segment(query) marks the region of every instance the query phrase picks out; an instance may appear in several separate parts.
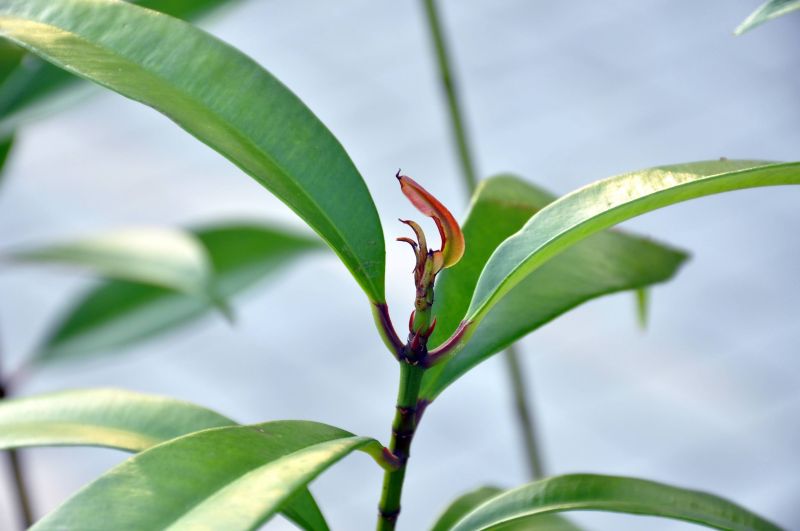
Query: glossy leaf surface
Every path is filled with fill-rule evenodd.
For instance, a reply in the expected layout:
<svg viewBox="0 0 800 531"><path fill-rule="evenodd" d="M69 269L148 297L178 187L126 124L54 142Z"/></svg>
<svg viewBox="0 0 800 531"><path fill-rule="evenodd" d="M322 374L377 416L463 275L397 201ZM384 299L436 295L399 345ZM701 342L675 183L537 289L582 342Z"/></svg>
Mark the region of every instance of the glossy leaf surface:
<svg viewBox="0 0 800 531"><path fill-rule="evenodd" d="M612 231L594 235L558 256L517 285L486 317L463 348L452 357L425 373L422 396L430 401L450 384L473 367L525 335L585 301L607 294L651 285L672 278L687 256L681 252L655 243L643 238ZM517 231L537 212L553 200L552 195L520 179L508 175L485 180L477 191L463 228L467 242L467 251L461 262L453 268L442 272L436 291L434 313L440 321L432 339L435 344L446 339L455 328L468 307L470 295L488 258L503 241Z"/></svg>
<svg viewBox="0 0 800 531"><path fill-rule="evenodd" d="M382 446L375 440L357 436L327 425L301 421L281 421L248 426L223 428L203 431L172 440L138 454L110 471L86 487L32 528L38 530L63 529L223 529L231 531L256 529L273 515L281 505L328 467L355 450L363 450L374 457L381 453Z"/></svg>
<svg viewBox="0 0 800 531"><path fill-rule="evenodd" d="M67 311L35 354L35 361L39 362L59 360L64 358L97 354L128 346L174 329L206 314L213 306L198 298L149 285L117 281L110 281L93 288ZM193 232L206 249L214 271L212 291L226 300L286 266L298 257L322 247L320 240L257 223L231 223L197 229Z"/></svg>
<svg viewBox="0 0 800 531"><path fill-rule="evenodd" d="M481 487L465 494L456 499L443 513L437 520L430 531L448 531L461 518L488 500L503 492L503 489L495 487ZM492 529L500 531L521 531L525 530L538 531L580 531L578 527L559 515L553 514L545 514L526 518L502 524Z"/></svg>
<svg viewBox="0 0 800 531"><path fill-rule="evenodd" d="M0 131L5 132L14 130L32 118L46 113L48 109L58 106L54 99L70 100L63 94L83 84L82 80L70 73L25 52L19 47L5 42L0 49L0 63L8 59L18 58L13 68L8 70L8 76L0 76ZM222 6L234 4L236 0L128 0L135 4L186 20L194 20ZM23 59L21 65L19 59Z"/></svg>
<svg viewBox="0 0 800 531"><path fill-rule="evenodd" d="M584 474L576 474L550 478L508 491L490 499L465 516L449 529L456 531L472 531L488 529L536 515L565 511L592 510L654 516L686 521L713 528L735 531L780 531L777 526L742 507L719 497L701 492L633 478Z"/></svg>
<svg viewBox="0 0 800 531"><path fill-rule="evenodd" d="M366 185L344 149L312 112L278 80L244 54L183 21L129 4L107 0L8 0L0 5L0 34L59 66L164 113L184 129L232 161L288 205L329 243L373 302L384 302L384 244L380 221Z"/></svg>
<svg viewBox="0 0 800 531"><path fill-rule="evenodd" d="M483 503L501 493L503 489L497 487L485 486L466 493L460 496L451 503L437 519L430 531L446 531L452 527L457 521Z"/></svg>
<svg viewBox="0 0 800 531"><path fill-rule="evenodd" d="M722 160L660 167L638 171L602 180L579 189L553 202L532 217L521 230L503 242L490 257L482 272L467 313L467 320L479 321L518 284L552 258L585 238L602 230L642 214L676 203L717 193L755 187L800 183L800 163L775 164L756 161L735 161Z"/></svg>
<svg viewBox="0 0 800 531"><path fill-rule="evenodd" d="M796 10L800 9L800 0L768 0L752 13L735 31L738 36L768 21L784 15Z"/></svg>
<svg viewBox="0 0 800 531"><path fill-rule="evenodd" d="M134 452L138 452L174 438L202 430L235 425L233 421L208 409L178 400L116 389L91 389L59 392L31 397L11 399L0 401L0 449L40 446L101 446ZM306 530L327 530L327 525L314 499L307 489L301 489L281 508L285 515Z"/></svg>
<svg viewBox="0 0 800 531"><path fill-rule="evenodd" d="M145 283L195 295L204 295L213 298L209 291L211 282L211 268L209 258L203 245L190 233L178 230L159 228L138 228L113 231L75 241L55 244L11 253L5 256L16 262L39 263L74 266L104 277Z"/></svg>
<svg viewBox="0 0 800 531"><path fill-rule="evenodd" d="M94 389L59 392L26 398L7 399L0 402L0 448L4 449L34 446L101 446L136 452L176 437L204 429L234 425L233 421L208 409L177 400L115 389Z"/></svg>

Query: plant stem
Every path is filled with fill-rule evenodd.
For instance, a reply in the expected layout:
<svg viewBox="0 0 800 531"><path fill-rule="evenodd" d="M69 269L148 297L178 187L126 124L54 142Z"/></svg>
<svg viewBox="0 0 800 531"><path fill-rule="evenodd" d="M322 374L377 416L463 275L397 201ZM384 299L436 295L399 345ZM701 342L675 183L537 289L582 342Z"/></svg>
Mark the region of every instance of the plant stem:
<svg viewBox="0 0 800 531"><path fill-rule="evenodd" d="M23 530L32 526L34 521L30 499L28 495L28 491L24 476L22 463L20 460L20 455L17 450L11 449L6 452L13 483L14 484L19 515Z"/></svg>
<svg viewBox="0 0 800 531"><path fill-rule="evenodd" d="M424 368L410 364L406 359L400 362L400 376L395 417L393 421L390 448L391 452L399 459L400 466L397 470L385 472L381 498L379 504L379 516L377 526L378 531L385 531L394 530L401 507L400 502L407 464L410 454L410 448L417 424L417 406L421 382Z"/></svg>
<svg viewBox="0 0 800 531"><path fill-rule="evenodd" d="M503 358L506 364L512 385L513 401L528 466L530 478L535 480L542 479L545 475L542 458L539 449L533 416L528 406L528 389L525 384L523 371L519 359L519 353L515 346L511 345L504 353Z"/></svg>
<svg viewBox="0 0 800 531"><path fill-rule="evenodd" d="M434 0L423 0L429 31L434 45L437 61L438 70L442 86L448 103L451 131L455 139L458 154L463 176L470 193L474 191L477 185L475 166L470 149L456 86L452 73L448 51L436 6Z"/></svg>
<svg viewBox="0 0 800 531"><path fill-rule="evenodd" d="M19 516L23 529L27 529L34 524L33 514L24 475L23 467L18 450L12 449L6 452L8 459L8 464L11 476L10 480L14 487L17 503ZM0 400L4 399L9 395L10 387L5 381L1 369L0 372ZM0 357L2 354L2 350L0 350Z"/></svg>
<svg viewBox="0 0 800 531"><path fill-rule="evenodd" d="M434 0L423 0L429 31L435 48L437 63L443 89L447 98L451 130L456 142L463 178L470 194L474 192L477 184L475 165L469 146L460 104L458 99L455 79L453 75L443 30ZM520 432L532 479L538 479L544 476L541 456L537 450L533 415L527 403L527 390L516 350L511 346L502 355L508 369Z"/></svg>

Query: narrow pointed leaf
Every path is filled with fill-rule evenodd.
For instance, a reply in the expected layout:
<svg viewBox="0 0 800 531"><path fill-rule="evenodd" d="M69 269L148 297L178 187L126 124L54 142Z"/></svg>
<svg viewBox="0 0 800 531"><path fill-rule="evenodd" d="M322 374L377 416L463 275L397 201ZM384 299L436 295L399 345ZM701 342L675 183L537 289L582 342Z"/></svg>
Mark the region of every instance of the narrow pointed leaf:
<svg viewBox="0 0 800 531"><path fill-rule="evenodd" d="M784 15L796 10L800 9L800 0L768 0L752 13L740 26L736 28L735 33L740 35L768 21Z"/></svg>
<svg viewBox="0 0 800 531"><path fill-rule="evenodd" d="M449 210L434 196L410 177L398 173L397 177L400 183L402 192L417 209L426 216L431 217L435 222L440 233L441 245L442 267L449 268L456 264L461 258L465 250L465 240L460 227ZM417 233L422 253L428 251L424 238L420 236L421 230L411 225Z"/></svg>
<svg viewBox="0 0 800 531"><path fill-rule="evenodd" d="M203 431L172 440L138 454L110 471L86 487L32 528L36 530L65 529L224 529L230 531L256 529L273 515L281 505L326 469L353 451L362 450L374 457L380 454L382 446L373 439L355 436L345 431L318 423L298 421L282 421L247 426L222 428Z"/></svg>
<svg viewBox="0 0 800 531"><path fill-rule="evenodd" d="M592 234L642 214L676 203L717 193L754 187L790 184L800 184L800 163L786 163L778 164L755 161L735 161L722 160L661 167L643 170L614 177L591 184L554 201L531 218L520 231L507 239L495 250L483 269L467 314L467 320L478 322L517 285L549 260Z"/></svg>
<svg viewBox="0 0 800 531"><path fill-rule="evenodd" d="M31 397L0 400L0 449L40 446L101 446L133 452L138 452L174 438L202 430L236 425L234 421L208 409L178 400L116 389L90 389L59 392ZM328 528L316 502L307 489L301 489L282 506L284 514L305 529L317 531Z"/></svg>
<svg viewBox="0 0 800 531"><path fill-rule="evenodd" d="M611 293L639 288L668 280L676 273L687 256L681 252L642 238L614 231L608 231L594 235L558 256L517 285L486 317L463 348L450 358L425 373L421 395L430 401L450 384L473 367L527 334L583 302ZM554 196L522 180L511 176L499 176L484 181L475 195L463 229L467 242L467 251L461 262L453 268L442 272L436 291L434 312L440 322L431 340L434 345L444 341L455 329L468 307L470 295L488 258L503 241L522 227L533 215L552 201Z"/></svg>
<svg viewBox="0 0 800 531"><path fill-rule="evenodd" d="M58 108L64 103L75 99L89 91L77 90L80 94L71 94L78 88L88 86L84 81L72 74L26 52L18 46L7 43L0 50L0 61L6 57L24 58L22 63L18 60L7 76L0 75L0 131L5 132L14 130L31 120ZM223 6L233 4L238 0L128 0L134 3L185 20L196 20Z"/></svg>
<svg viewBox="0 0 800 531"><path fill-rule="evenodd" d="M204 247L192 234L180 230L159 228L138 228L113 231L71 242L55 244L6 254L5 258L18 262L66 265L80 268L104 277L150 284L199 296L204 295L214 299L210 292L211 274L210 262Z"/></svg>
<svg viewBox="0 0 800 531"><path fill-rule="evenodd" d="M35 353L34 362L41 363L79 356L95 355L113 351L173 330L208 313L212 308L208 301L150 285L118 281L108 281L90 290L67 311ZM319 240L265 225L253 223L229 223L197 229L193 233L207 250L214 271L212 291L220 297L226 300L252 286L260 280L280 270L302 255L322 248Z"/></svg>
<svg viewBox="0 0 800 531"><path fill-rule="evenodd" d="M60 392L25 398L6 399L0 402L0 449L40 446L99 446L137 452L176 437L204 429L234 425L233 421L208 409L178 400L115 389L93 389Z"/></svg>
<svg viewBox="0 0 800 531"><path fill-rule="evenodd" d="M640 479L584 474L577 474L554 477L535 482L503 493L487 501L465 516L452 527L452 531L473 531L486 529L532 516L556 512L583 510L592 510L654 516L686 521L713 528L735 531L780 531L777 526L742 507L724 499L710 494Z"/></svg>
<svg viewBox="0 0 800 531"><path fill-rule="evenodd" d="M300 100L268 72L244 54L183 21L129 4L110 0L8 0L0 5L0 34L54 64L162 112L194 136L222 154L281 199L329 243L373 302L384 301L384 242L379 218L363 179L338 141Z"/></svg>

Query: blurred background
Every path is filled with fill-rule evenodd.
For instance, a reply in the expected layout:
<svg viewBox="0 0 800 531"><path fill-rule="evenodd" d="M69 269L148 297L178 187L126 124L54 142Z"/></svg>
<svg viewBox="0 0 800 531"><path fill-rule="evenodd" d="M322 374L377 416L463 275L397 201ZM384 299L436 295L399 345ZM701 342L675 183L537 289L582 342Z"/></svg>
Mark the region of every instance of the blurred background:
<svg viewBox="0 0 800 531"><path fill-rule="evenodd" d="M800 187L742 191L690 202L642 217L625 227L691 251L693 257L672 282L653 289L649 329L637 328L632 294L621 294L590 302L531 335L520 343L548 473L593 472L644 477L723 495L791 529L800 529L800 280ZM440 1L481 177L510 170L559 194L597 179L648 166L721 157L790 160L800 159L800 16L787 16L736 39L731 32L760 2L756 0L507 2ZM295 418L317 420L387 441L398 370L373 328L368 304L354 281L332 253L323 250L234 301L239 322L233 328L215 314L180 331L127 350L47 369L25 382L20 395L77 387L112 386L175 396L202 404L242 422ZM299 95L341 141L366 179L381 214L388 245L388 298L396 322L404 323L412 302L411 253L393 238L407 231L395 219L416 215L399 193L394 174L401 167L463 217L468 199L455 158L420 2L242 0L200 24L255 58ZM20 134L0 195L0 247L68 238L113 227L146 224L186 225L229 219L266 220L305 230L298 218L249 177L152 110L99 89L79 105L30 126ZM503 364L495 357L456 383L429 409L416 438L403 502L402 530L424 529L454 496L481 485L515 486L527 480ZM92 281L57 269L21 267L0 270L0 328L6 367L20 363L71 299ZM24 451L37 512L41 515L126 456L112 450L68 448ZM339 463L311 487L334 529L349 530L373 528L381 471L361 454ZM690 525L625 516L581 514L574 519L590 529L685 529ZM14 529L12 498L4 475L0 485L0 529ZM276 518L267 529L291 528Z"/></svg>

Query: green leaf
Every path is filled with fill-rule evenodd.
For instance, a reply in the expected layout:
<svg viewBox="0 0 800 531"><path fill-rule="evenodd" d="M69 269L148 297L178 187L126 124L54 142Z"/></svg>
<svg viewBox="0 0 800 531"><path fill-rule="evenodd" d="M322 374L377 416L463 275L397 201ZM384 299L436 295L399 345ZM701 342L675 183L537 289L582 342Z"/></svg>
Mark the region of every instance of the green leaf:
<svg viewBox="0 0 800 531"><path fill-rule="evenodd" d="M645 288L640 288L635 291L636 308L637 318L640 328L644 330L647 328L649 313L649 291Z"/></svg>
<svg viewBox="0 0 800 531"><path fill-rule="evenodd" d="M2 184L5 171L5 165L7 161L13 146L14 140L13 135L0 141L0 184Z"/></svg>
<svg viewBox="0 0 800 531"><path fill-rule="evenodd" d="M503 492L503 489L495 487L480 487L461 496L452 503L437 520L431 531L447 531L464 516L485 502ZM581 531L578 527L568 520L556 514L544 514L524 518L493 527L493 531Z"/></svg>
<svg viewBox="0 0 800 531"><path fill-rule="evenodd" d="M553 202L531 218L520 231L507 239L495 250L483 269L467 313L467 320L476 323L532 273L552 258L590 235L639 215L679 202L712 194L753 187L800 183L800 163L775 164L758 161L737 161L719 160L653 168L617 176L588 185Z"/></svg>
<svg viewBox="0 0 800 531"><path fill-rule="evenodd" d="M66 446L71 445L108 447L137 452L170 439L204 429L234 425L233 421L208 409L177 400L115 389L94 389L58 392L26 398L17 398L0 401L0 449L40 446Z"/></svg>
<svg viewBox="0 0 800 531"><path fill-rule="evenodd" d="M374 303L384 302L384 251L383 234L377 212L363 179L338 141L293 93L246 55L185 22L129 4L107 0L9 0L0 5L0 34L59 66L164 113L184 129L232 161L288 205L330 244Z"/></svg>
<svg viewBox="0 0 800 531"><path fill-rule="evenodd" d="M83 85L82 80L70 73L25 52L23 48L4 42L0 49L0 64L7 57L17 59L13 69L3 70L0 65L0 131L8 132L18 128L34 118L45 114L62 103L75 99L75 94L65 94ZM234 0L141 0L130 2L179 18L187 20L197 19L223 6L233 4ZM25 61L19 64L23 56ZM10 75L1 75L5 71Z"/></svg>
<svg viewBox="0 0 800 531"><path fill-rule="evenodd" d="M180 230L159 228L137 228L113 231L71 242L57 244L8 253L3 257L18 262L66 265L81 268L104 277L145 283L194 295L214 298L210 290L212 272L209 259L204 246L191 234Z"/></svg>
<svg viewBox="0 0 800 531"><path fill-rule="evenodd" d="M556 512L579 510L591 510L655 516L691 522L713 528L735 531L780 531L777 526L753 513L729 501L710 494L671 486L641 479L584 474L576 474L555 477L535 482L503 493L487 501L465 516L449 529L453 531L471 531L486 529L508 522L512 522L532 516Z"/></svg>
<svg viewBox="0 0 800 531"><path fill-rule="evenodd" d="M740 35L770 20L784 15L796 10L800 9L800 0L768 0L751 14L735 31L735 35Z"/></svg>
<svg viewBox="0 0 800 531"><path fill-rule="evenodd" d="M423 379L422 396L430 401L464 373L525 335L585 301L611 293L638 288L667 280L676 272L687 256L683 253L641 238L612 231L597 234L573 247L530 275L513 289L486 317L463 348L447 360L427 371ZM439 321L431 343L435 345L448 338L468 308L470 296L489 257L504 240L519 230L533 215L552 201L553 196L522 180L511 176L500 176L484 181L477 191L463 228L467 244L466 254L458 265L441 273L436 289L434 313Z"/></svg>
<svg viewBox="0 0 800 531"><path fill-rule="evenodd" d="M0 449L40 446L98 446L138 452L177 437L202 430L235 425L234 421L205 408L173 399L115 389L91 389L60 392L32 397L0 400ZM314 499L307 489L301 489L292 499L285 503L282 509L286 516L308 530L327 530L327 525Z"/></svg>
<svg viewBox="0 0 800 531"><path fill-rule="evenodd" d="M446 531L452 527L455 523L479 505L501 493L503 489L491 486L485 486L463 494L451 503L437 519L430 531Z"/></svg>
<svg viewBox="0 0 800 531"><path fill-rule="evenodd" d="M377 441L322 424L299 421L281 421L240 427L229 427L203 431L172 440L138 454L105 474L82 490L32 528L38 530L63 529L223 529L231 531L255 529L269 519L285 501L329 467L355 450L365 451L378 461L382 448Z"/></svg>
<svg viewBox="0 0 800 531"><path fill-rule="evenodd" d="M194 297L153 286L119 281L108 281L92 289L72 306L55 326L34 356L34 361L38 363L61 360L70 357L97 354L128 346L174 329L206 314L212 308L208 302ZM197 229L193 232L206 249L214 271L212 291L225 300L281 269L303 254L320 249L321 241L273 227L254 223L229 223Z"/></svg>

